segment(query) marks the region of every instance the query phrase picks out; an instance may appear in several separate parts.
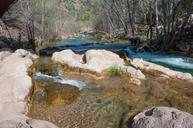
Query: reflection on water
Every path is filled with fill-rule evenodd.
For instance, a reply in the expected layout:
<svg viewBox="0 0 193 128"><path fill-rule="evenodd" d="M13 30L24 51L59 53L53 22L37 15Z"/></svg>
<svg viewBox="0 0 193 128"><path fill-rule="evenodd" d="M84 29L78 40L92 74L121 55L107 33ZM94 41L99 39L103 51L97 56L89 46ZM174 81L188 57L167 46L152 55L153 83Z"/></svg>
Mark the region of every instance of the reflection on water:
<svg viewBox="0 0 193 128"><path fill-rule="evenodd" d="M66 45L83 45L81 44L85 45L83 44L95 43L95 41L91 40L91 36L85 34L81 34L78 36L74 37L70 37L66 39L65 40L52 42L48 45L46 46L49 47L57 46Z"/></svg>
<svg viewBox="0 0 193 128"><path fill-rule="evenodd" d="M126 43L125 44L121 43L101 43L100 41L96 41L90 38L93 38L89 36L85 36L85 34L83 34L78 37L72 37L62 41L58 42L54 42L44 48L39 51L40 55L45 56L50 56L55 52L61 51L63 50L70 49L75 52L78 53L84 53L89 50L94 49L103 49L111 51L121 55L124 55L124 49L125 49L130 45Z"/></svg>
<svg viewBox="0 0 193 128"><path fill-rule="evenodd" d="M32 118L45 120L53 122L61 128L113 128L128 127L128 121L130 117L143 110L150 107L155 106L168 106L177 108L181 110L189 112L193 114L193 84L185 81L175 80L162 78L159 73L151 72L146 72L147 80L143 81L143 85L139 86L134 85L130 82L130 78L127 76L118 76L107 73L103 79L97 79L91 75L64 70L63 72L64 76L63 78L79 81L84 81L86 85L82 90L79 90L78 87L66 85L59 82L54 81L57 77L62 77L62 74L58 73L58 69L64 69L53 63L47 58L40 58L39 62L35 65L37 74L40 70L42 74L47 74L46 78L55 76L55 78L47 78L50 80L42 79L34 79L34 91L32 96L32 100L30 110L28 114Z"/></svg>

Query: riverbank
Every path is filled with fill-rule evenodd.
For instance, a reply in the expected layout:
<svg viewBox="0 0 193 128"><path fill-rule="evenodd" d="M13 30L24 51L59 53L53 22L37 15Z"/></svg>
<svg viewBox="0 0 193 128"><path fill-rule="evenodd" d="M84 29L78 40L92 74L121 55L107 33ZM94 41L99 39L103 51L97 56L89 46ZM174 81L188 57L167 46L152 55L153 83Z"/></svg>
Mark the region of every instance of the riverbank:
<svg viewBox="0 0 193 128"><path fill-rule="evenodd" d="M37 57L37 56L27 51L21 49L12 53L8 51L4 51L0 52L0 83L0 91L0 107L0 127L4 128L21 127L33 127L52 128L56 128L56 126L48 122L44 121L37 120L27 117L26 115L28 111L27 105L27 101L28 95L32 86L33 86L32 83L31 78L27 75L27 71L29 67L33 64L33 60L38 58Z"/></svg>

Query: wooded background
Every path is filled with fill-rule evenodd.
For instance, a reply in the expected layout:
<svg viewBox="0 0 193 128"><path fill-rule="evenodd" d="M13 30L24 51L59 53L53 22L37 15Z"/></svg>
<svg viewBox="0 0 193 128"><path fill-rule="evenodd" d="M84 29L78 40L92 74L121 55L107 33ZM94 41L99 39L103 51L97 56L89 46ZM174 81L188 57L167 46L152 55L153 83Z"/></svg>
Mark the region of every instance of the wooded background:
<svg viewBox="0 0 193 128"><path fill-rule="evenodd" d="M10 7L9 11L6 12L1 19L8 27L16 28L19 32L15 36L21 40L25 39L31 42L35 42L35 40L40 40L61 39L68 35L81 32L92 30L98 32L103 32L107 34L110 38L122 38L139 37L151 41L156 39L162 42L167 48L171 48L176 40L182 37L186 31L192 32L188 30L192 24L193 2L192 0L17 0L17 2ZM1 6L1 13L3 13L6 8L2 8L3 4L10 4L7 0L3 0Z"/></svg>

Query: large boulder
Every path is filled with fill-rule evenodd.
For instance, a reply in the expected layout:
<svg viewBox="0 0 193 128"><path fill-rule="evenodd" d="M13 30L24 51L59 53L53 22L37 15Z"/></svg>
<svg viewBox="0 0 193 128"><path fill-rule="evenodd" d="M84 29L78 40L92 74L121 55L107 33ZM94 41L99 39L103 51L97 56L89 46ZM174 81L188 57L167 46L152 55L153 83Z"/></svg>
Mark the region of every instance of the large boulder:
<svg viewBox="0 0 193 128"><path fill-rule="evenodd" d="M174 108L164 107L156 107L146 110L145 111L140 113L134 117L132 125L132 128L193 128L193 115L189 114L189 113L178 110Z"/></svg>
<svg viewBox="0 0 193 128"><path fill-rule="evenodd" d="M32 53L32 52L21 49L19 49L15 51L15 55L16 54L22 57L26 57L32 59L33 60L38 58L38 56L37 55Z"/></svg>
<svg viewBox="0 0 193 128"><path fill-rule="evenodd" d="M87 69L94 72L98 73L102 73L102 71L109 68L113 66L123 67L124 65L124 60L122 59L116 54L109 51L103 50L91 50L87 51L84 55L75 54L72 50L66 50L59 52L55 52L52 57L52 60L58 62L65 64L66 64L71 67L81 68L83 69Z"/></svg>
<svg viewBox="0 0 193 128"><path fill-rule="evenodd" d="M183 80L191 81L192 83L193 79L193 76L189 73L185 73L177 71L172 70L168 68L164 67L160 65L155 64L150 62L148 62L142 59L136 58L130 61L132 65L136 67L136 68L148 70L154 70L162 73L168 76L176 78Z"/></svg>
<svg viewBox="0 0 193 128"><path fill-rule="evenodd" d="M119 67L123 67L124 65L125 64L123 59L121 58L116 54L112 52L104 50L90 50L85 53L86 61L87 66L88 64L88 69L95 71L100 73L101 72L104 70L109 68L113 66Z"/></svg>
<svg viewBox="0 0 193 128"><path fill-rule="evenodd" d="M70 67L72 67L84 69L95 72L100 74L105 70L110 69L108 68L115 67L120 68L124 70L128 73L131 74L132 78L136 78L134 79L131 80L136 82L133 82L139 84L140 79L145 79L145 75L139 70L134 68L134 67L129 66L125 66L125 63L123 59L121 58L116 54L112 52L104 50L90 50L86 52L86 53L82 55L76 54L71 50L64 50L60 52L55 52L52 56L52 60L59 63L66 64Z"/></svg>
<svg viewBox="0 0 193 128"><path fill-rule="evenodd" d="M60 52L55 52L52 56L52 60L56 62L59 62L63 64L66 64L71 67L81 68L85 68L84 64L83 63L83 55L76 54L71 50L64 50Z"/></svg>
<svg viewBox="0 0 193 128"><path fill-rule="evenodd" d="M26 100L25 100L29 93L32 86L32 82L31 77L28 76L27 71L28 69L33 63L32 59L34 59L38 57L27 51L20 49L11 54L9 51L6 51L0 52L0 104L0 127L5 128L23 127L26 126L26 128L31 127L41 121L37 121L29 118L25 115L27 112L27 104ZM40 128L54 128L57 126L51 125L50 124L50 123L42 121L42 123L42 127ZM28 122L29 119L32 123Z"/></svg>

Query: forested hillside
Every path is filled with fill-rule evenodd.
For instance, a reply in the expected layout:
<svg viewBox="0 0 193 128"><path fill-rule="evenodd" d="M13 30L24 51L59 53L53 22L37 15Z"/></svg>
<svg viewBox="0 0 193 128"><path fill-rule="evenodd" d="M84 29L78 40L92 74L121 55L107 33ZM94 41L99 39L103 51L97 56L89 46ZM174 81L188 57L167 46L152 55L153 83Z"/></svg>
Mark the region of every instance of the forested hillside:
<svg viewBox="0 0 193 128"><path fill-rule="evenodd" d="M63 39L73 34L88 31L105 32L108 39L113 38L130 39L138 42L150 40L151 44L151 49L155 50L172 49L176 46L175 42L181 42L182 38L192 34L192 11L193 9L192 0L174 0L170 1L166 0L32 0L34 1L26 0L18 0L15 5L14 3L1 19L3 20L2 27L3 31L0 36L26 42L30 42L34 44L36 40L39 44L35 44L33 50L37 45L41 45L44 41L60 39ZM185 43L190 43L188 39Z"/></svg>
<svg viewBox="0 0 193 128"><path fill-rule="evenodd" d="M29 40L29 41L34 43L35 40L38 40L40 42L43 40L55 39L59 39L64 38L69 35L83 31L87 31L87 29L90 29L91 23L90 21L93 16L93 12L90 8L90 4L83 1L74 1L68 0L70 1L52 0L35 0L33 1L19 0L15 3L17 4L12 4L9 10L9 11L6 12L2 18L3 23L1 23L3 28L4 32L0 32L2 36L6 36L8 38L12 38L17 40L21 40L25 42ZM10 28L8 30L8 32L6 28Z"/></svg>

